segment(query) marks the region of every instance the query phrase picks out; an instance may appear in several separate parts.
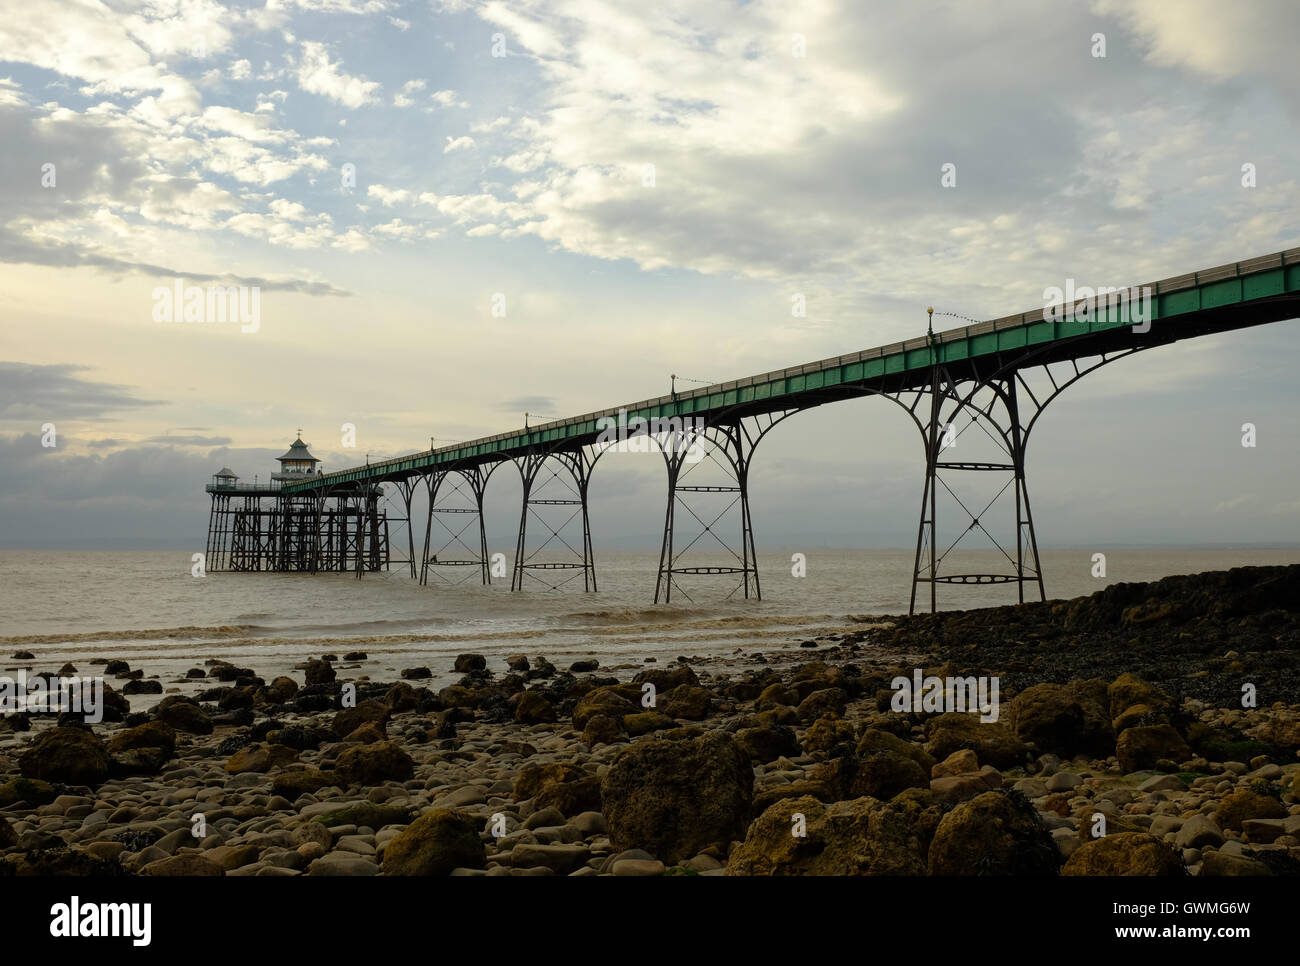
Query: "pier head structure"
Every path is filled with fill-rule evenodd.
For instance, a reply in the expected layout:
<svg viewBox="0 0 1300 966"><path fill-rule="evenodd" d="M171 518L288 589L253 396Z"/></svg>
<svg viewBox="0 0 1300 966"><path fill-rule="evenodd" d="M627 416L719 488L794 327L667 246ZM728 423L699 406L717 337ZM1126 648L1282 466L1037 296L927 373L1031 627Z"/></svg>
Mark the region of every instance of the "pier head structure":
<svg viewBox="0 0 1300 966"><path fill-rule="evenodd" d="M312 455L300 432L285 454L277 458L281 468L264 482L242 483L233 470L223 467L206 487L212 501L205 557L207 571L379 571L389 567L389 517L380 500L381 485L364 481L292 493L288 485L319 479L318 459Z"/></svg>
<svg viewBox="0 0 1300 966"><path fill-rule="evenodd" d="M1015 585L1019 601L1045 598L1026 469L1027 445L1041 413L1071 385L1105 365L1174 342L1300 317L1300 248L1120 289L1063 290L1055 304L936 332L932 310L925 336L679 392L625 405L521 428L330 473L307 471L241 498L238 480L215 476L209 548L220 569L354 570L357 574L389 566L387 524L380 494L406 519L408 575L425 583L444 567L459 567L489 584L493 576L483 521L483 495L492 476L507 464L519 473L523 491L510 587L598 587L587 504L591 480L599 460L610 451L648 447L662 454L668 474L655 602L689 596L688 584L714 574L734 581L733 595L761 597L748 488L758 446L769 432L806 409L865 396L882 397L902 410L917 430L919 502L910 609L937 607L939 588L945 584ZM964 570L953 551L978 534L997 550L995 568ZM411 497L427 497L422 540L416 539ZM992 491L992 500L965 495L973 481ZM706 564L691 563L703 545L714 553ZM978 438L985 452L966 444Z"/></svg>

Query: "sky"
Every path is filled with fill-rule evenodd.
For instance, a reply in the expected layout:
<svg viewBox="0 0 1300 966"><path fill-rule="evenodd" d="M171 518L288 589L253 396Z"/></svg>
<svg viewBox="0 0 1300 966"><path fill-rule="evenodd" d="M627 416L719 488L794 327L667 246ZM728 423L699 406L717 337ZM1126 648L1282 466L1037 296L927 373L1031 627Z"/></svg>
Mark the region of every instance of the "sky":
<svg viewBox="0 0 1300 966"><path fill-rule="evenodd" d="M0 548L201 548L209 509L202 487L220 466L265 478L298 429L328 470L510 429L666 393L670 376L718 382L923 334L928 305L950 326L1036 308L1047 286L1141 283L1300 245L1300 66L1294 57L1300 10L1293 0L883 3L386 0L44 0L0 0ZM1290 321L1145 352L1092 373L1046 409L1028 450L1029 487L1042 546L1295 545L1300 539L1300 432L1294 374L1300 367L1300 323ZM861 399L802 413L774 429L756 453L750 477L759 547L904 547L914 540L923 468L921 442L905 416L883 399ZM666 479L657 457L621 454L598 465L591 491L595 546L658 547ZM256 324L159 322L162 292L217 284L257 291ZM512 540L520 485L499 474L488 494L493 539ZM1257 446L1241 446L1244 423L1256 425Z"/></svg>

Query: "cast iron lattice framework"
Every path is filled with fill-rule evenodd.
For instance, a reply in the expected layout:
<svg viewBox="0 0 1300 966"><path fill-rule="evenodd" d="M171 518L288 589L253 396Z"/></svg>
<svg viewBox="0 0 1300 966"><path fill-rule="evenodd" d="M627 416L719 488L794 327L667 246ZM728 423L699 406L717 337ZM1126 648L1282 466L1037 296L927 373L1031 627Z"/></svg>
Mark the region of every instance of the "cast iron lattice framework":
<svg viewBox="0 0 1300 966"><path fill-rule="evenodd" d="M502 464L498 462L485 466L464 466L423 476L428 496L428 514L419 577L420 584L427 584L429 575L433 574L449 584L465 583L474 574L470 568L478 567L481 583L488 586L491 580L483 506L484 496L488 478ZM441 568L458 568L464 575L454 580L441 572ZM443 542L437 547L433 546L434 522L444 531L439 537ZM465 538L472 528L475 532L469 537L476 542L472 545Z"/></svg>
<svg viewBox="0 0 1300 966"><path fill-rule="evenodd" d="M211 572L307 572L334 571L377 572L390 566L389 514L381 505L381 485L347 486L319 493L291 494L280 488L252 486L212 488L209 530L205 551L205 568Z"/></svg>
<svg viewBox="0 0 1300 966"><path fill-rule="evenodd" d="M522 504L513 569L511 590L524 590L526 577L554 590L582 576L584 591L595 592L597 587L588 505L591 471L604 450L594 444L570 449L538 447L513 460L520 473L523 487ZM549 534L529 551L527 540L530 520ZM566 537L565 533L576 521L581 527L580 549L573 546L572 535ZM570 570L570 575L552 583L538 573L553 574Z"/></svg>
<svg viewBox="0 0 1300 966"><path fill-rule="evenodd" d="M1025 452L1030 432L1045 406L1080 377L1115 359L1152 347L1300 316L1300 248L1239 261L1129 289L1128 300L1107 301L1075 316L1081 302L1050 315L1040 308L915 339L537 425L283 484L289 497L337 493L334 487L404 484L408 509L412 479L511 462L519 468L525 486L512 589L523 589L526 580L562 587L582 572L585 589L595 590L587 498L602 423L617 414L621 418L702 420L708 426L703 445L730 477L717 485L699 485L679 454L667 457L670 472L656 599L668 599L683 575L705 575L711 568L687 566L681 558L705 534L720 539L720 517L690 509L708 496L740 506L740 548L735 565L712 570L738 576L740 592L761 596L748 500L748 472L761 433L793 412L863 395L881 395L904 407L920 431L926 456L911 605L927 583L933 610L937 583L1017 583L1020 600L1027 584L1045 596L1025 473ZM214 494L208 549L217 565L266 570L301 566L309 545L292 505L266 509L223 482L208 488ZM360 495L319 512L313 557L322 565L336 556L368 570L381 546L386 557L386 527L379 528ZM955 480L972 474L1008 478L994 501L1010 491L1016 505L1014 555L1010 540L997 540L988 522L988 506L961 499ZM983 531L1008 561L1009 569L993 573L956 573L944 568L949 554L966 534ZM992 460L945 458L945 438L960 419L994 440L1003 454ZM941 542L938 526L937 494L949 493L970 523L951 543ZM545 507L567 515L539 547L527 546L530 519L535 529ZM482 524L482 486L474 489L481 547L462 566L478 562L487 583L486 544ZM563 527L581 517L581 550L560 535ZM679 525L693 520L703 527L695 542L681 537ZM569 569L573 576L552 585L538 572ZM540 560L541 550L567 548L568 561ZM1136 290L1153 296L1139 318L1132 298ZM426 552L420 570L425 575L441 555ZM332 544L329 521L333 512L342 540ZM413 573L414 535L407 533Z"/></svg>
<svg viewBox="0 0 1300 966"><path fill-rule="evenodd" d="M668 488L663 539L655 592L655 602L671 602L674 587L690 601L691 597L680 585L678 578L688 575L739 575L737 584L727 596L728 600L740 590L746 600L752 595L761 600L761 588L755 548L748 485L750 463L758 443L778 423L798 410L793 409L778 413L764 413L682 431L670 431L660 434L656 441L667 466ZM681 560L707 536L710 540L703 549L719 548L735 562L723 565L685 565ZM738 508L740 550L721 533L719 525L729 512ZM678 510L686 511L688 530L698 526L698 532L683 546L678 540ZM706 469L721 470L723 483L692 482L690 475Z"/></svg>

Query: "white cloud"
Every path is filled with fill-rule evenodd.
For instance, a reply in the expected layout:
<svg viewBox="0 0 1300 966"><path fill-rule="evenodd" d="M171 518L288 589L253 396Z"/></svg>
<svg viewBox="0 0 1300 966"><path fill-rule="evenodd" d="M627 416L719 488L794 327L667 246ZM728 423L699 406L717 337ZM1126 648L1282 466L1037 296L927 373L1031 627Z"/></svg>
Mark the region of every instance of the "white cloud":
<svg viewBox="0 0 1300 966"><path fill-rule="evenodd" d="M386 207L391 207L397 204L403 203L410 199L410 192L404 189L389 189L380 184L371 184L367 190L367 196L378 200Z"/></svg>
<svg viewBox="0 0 1300 966"><path fill-rule="evenodd" d="M21 86L10 77L2 77L0 81L0 105L20 106L26 103L22 93Z"/></svg>
<svg viewBox="0 0 1300 966"><path fill-rule="evenodd" d="M1265 75L1283 79L1286 87L1294 80L1295 39L1300 33L1300 6L1290 0L1253 0L1247 9L1211 0L1181 0L1176 5L1158 0L1093 0L1093 8L1098 14L1116 16L1139 35L1152 62L1162 66L1185 66L1219 80L1241 75Z"/></svg>
<svg viewBox="0 0 1300 966"><path fill-rule="evenodd" d="M412 96L422 90L427 86L425 81L417 79L405 82L398 93L394 95L393 101L393 105L397 107L407 107L412 105L414 101Z"/></svg>
<svg viewBox="0 0 1300 966"><path fill-rule="evenodd" d="M505 116L501 116L489 122L481 122L474 125L470 129L476 133L488 133L498 131L510 125L511 119Z"/></svg>
<svg viewBox="0 0 1300 966"><path fill-rule="evenodd" d="M87 83L83 89L91 95L155 92L160 113L169 118L197 108L200 100L194 84L155 62L150 53L172 44L178 28L190 29L186 24L208 24L212 33L209 50L229 39L227 33L209 18L220 15L205 7L194 19L168 18L159 21L143 15L122 16L99 0L42 0L39 18L10 12L0 33L0 60L32 64Z"/></svg>
<svg viewBox="0 0 1300 966"><path fill-rule="evenodd" d="M378 234L406 241L420 236L421 232L419 227L402 221L399 217L387 223L374 226L371 230Z"/></svg>
<svg viewBox="0 0 1300 966"><path fill-rule="evenodd" d="M463 136L456 138L450 136L446 136L446 143L442 153L447 154L462 150L466 150L473 147L475 143L473 138L468 136Z"/></svg>
<svg viewBox="0 0 1300 966"><path fill-rule="evenodd" d="M377 82L344 73L338 63L331 61L325 44L306 40L302 45L302 54L298 67L297 78L299 85L304 91L319 94L345 106L354 109L376 101L375 94L381 85Z"/></svg>
<svg viewBox="0 0 1300 966"><path fill-rule="evenodd" d="M463 101L459 99L456 91L448 89L434 92L431 96L432 101L436 104L442 107L459 107L463 108L468 106L467 102Z"/></svg>

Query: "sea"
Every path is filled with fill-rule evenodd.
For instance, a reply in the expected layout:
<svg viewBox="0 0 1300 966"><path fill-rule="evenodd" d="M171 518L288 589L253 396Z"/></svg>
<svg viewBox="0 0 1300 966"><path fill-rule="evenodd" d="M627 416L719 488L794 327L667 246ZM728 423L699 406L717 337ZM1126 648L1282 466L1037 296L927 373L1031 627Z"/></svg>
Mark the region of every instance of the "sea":
<svg viewBox="0 0 1300 966"><path fill-rule="evenodd" d="M435 687L456 680L452 664L457 654L544 656L561 668L579 659L595 659L608 668L674 660L678 655L718 657L794 647L805 641L908 612L912 551L806 551L801 562L793 553L767 552L758 556L762 599L746 599L735 577L681 575L671 603L653 603L659 553L596 550L597 593L583 592L580 577L554 589L536 579L522 592L511 592L508 576L483 587L476 568L434 568L426 587L411 579L403 564L386 573L347 574L213 573L195 577L187 552L0 551L0 667L8 673L20 666L56 671L67 661L86 674L91 659L125 659L132 667L171 683L206 661L221 660L252 668L267 679L321 654L367 653L366 674L389 681L406 668L429 667ZM1041 553L1048 599L1092 594L1108 584L1251 565L1300 563L1300 550L1117 550L1106 554L1106 576L1096 576L1092 550L1051 550ZM940 609L965 609L1016 602L1014 586L939 585ZM970 552L947 561L953 573L1005 570L1001 555ZM32 651L35 661L14 661L17 650ZM917 610L928 609L928 590L923 584ZM557 582L575 572L540 571Z"/></svg>

